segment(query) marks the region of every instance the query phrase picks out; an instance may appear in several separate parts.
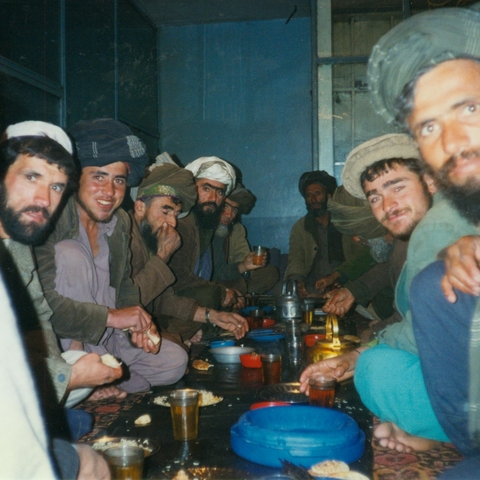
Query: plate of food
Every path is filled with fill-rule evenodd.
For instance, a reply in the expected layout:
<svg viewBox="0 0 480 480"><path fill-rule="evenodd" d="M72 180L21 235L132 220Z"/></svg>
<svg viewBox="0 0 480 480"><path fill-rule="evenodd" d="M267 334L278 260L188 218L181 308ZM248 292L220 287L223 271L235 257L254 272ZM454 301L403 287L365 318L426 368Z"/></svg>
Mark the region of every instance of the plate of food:
<svg viewBox="0 0 480 480"><path fill-rule="evenodd" d="M103 436L88 442L94 450L101 452L111 448L116 448L125 446L133 446L142 448L145 453L145 457L148 457L156 453L160 448L159 443L154 440L147 438L127 437L123 437Z"/></svg>
<svg viewBox="0 0 480 480"><path fill-rule="evenodd" d="M293 382L291 383L283 383L265 386L259 391L258 395L262 400L286 402L291 404L304 403L309 403L309 398L304 393L300 392L300 382Z"/></svg>
<svg viewBox="0 0 480 480"><path fill-rule="evenodd" d="M199 394L199 407L214 405L222 401L223 397L216 395L209 391L203 390L198 390ZM154 397L153 402L154 404L166 407L170 407L168 400L168 395L163 396Z"/></svg>

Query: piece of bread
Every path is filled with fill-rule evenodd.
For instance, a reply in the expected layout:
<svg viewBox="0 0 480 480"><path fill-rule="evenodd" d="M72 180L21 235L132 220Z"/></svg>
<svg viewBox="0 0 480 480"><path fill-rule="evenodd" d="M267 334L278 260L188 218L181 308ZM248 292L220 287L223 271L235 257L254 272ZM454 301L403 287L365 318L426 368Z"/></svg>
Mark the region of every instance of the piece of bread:
<svg viewBox="0 0 480 480"><path fill-rule="evenodd" d="M358 472L352 471L349 471L345 472L338 472L331 474L328 475L333 478L334 478L350 480L368 480L370 479L366 476Z"/></svg>
<svg viewBox="0 0 480 480"><path fill-rule="evenodd" d="M151 423L151 416L148 414L144 414L136 419L134 423L138 426L142 426L147 425Z"/></svg>
<svg viewBox="0 0 480 480"><path fill-rule="evenodd" d="M151 340L154 345L157 346L160 342L160 337L151 333L150 329L146 331L146 333L147 337Z"/></svg>
<svg viewBox="0 0 480 480"><path fill-rule="evenodd" d="M349 472L349 466L345 462L334 460L328 460L321 462L312 466L309 471L311 475L320 477L325 476L333 476L332 474L345 472Z"/></svg>
<svg viewBox="0 0 480 480"><path fill-rule="evenodd" d="M105 354L100 357L102 362L103 363L108 366L112 368L117 368L121 366L121 363L112 355L108 353L109 354Z"/></svg>
<svg viewBox="0 0 480 480"><path fill-rule="evenodd" d="M199 359L192 361L192 367L198 370L200 370L205 371L214 366L214 365L207 362L203 360Z"/></svg>

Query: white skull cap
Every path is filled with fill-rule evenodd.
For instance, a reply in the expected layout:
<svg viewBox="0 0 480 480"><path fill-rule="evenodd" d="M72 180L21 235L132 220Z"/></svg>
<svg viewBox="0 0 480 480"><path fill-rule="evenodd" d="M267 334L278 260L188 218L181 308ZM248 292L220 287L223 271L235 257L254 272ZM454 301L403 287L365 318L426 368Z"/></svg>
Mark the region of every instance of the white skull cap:
<svg viewBox="0 0 480 480"><path fill-rule="evenodd" d="M46 136L60 144L71 154L73 154L73 147L70 139L63 129L53 124L41 121L26 121L8 126L5 133L8 138L27 136Z"/></svg>

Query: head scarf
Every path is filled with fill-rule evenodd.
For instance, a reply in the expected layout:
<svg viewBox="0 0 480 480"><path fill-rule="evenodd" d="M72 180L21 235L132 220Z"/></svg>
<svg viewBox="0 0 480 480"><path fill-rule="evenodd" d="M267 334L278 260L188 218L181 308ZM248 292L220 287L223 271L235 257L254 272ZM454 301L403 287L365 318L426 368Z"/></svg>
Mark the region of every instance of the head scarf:
<svg viewBox="0 0 480 480"><path fill-rule="evenodd" d="M385 228L377 221L372 212L370 205L367 200L357 198L347 192L344 186L340 186L336 190L332 197L328 203L328 209L331 213L331 221L340 233L350 236L358 236L368 240L380 237L386 234Z"/></svg>
<svg viewBox="0 0 480 480"><path fill-rule="evenodd" d="M245 188L242 184L238 183L234 190L229 194L228 198L239 205L238 209L240 214L247 214L251 212L255 205L256 201L256 196L249 190Z"/></svg>
<svg viewBox="0 0 480 480"><path fill-rule="evenodd" d="M334 192L337 186L337 182L336 179L325 171L320 171L305 172L301 175L298 186L300 192L303 197L305 197L305 189L310 185L314 183L319 184L325 188L328 194L333 195Z"/></svg>
<svg viewBox="0 0 480 480"><path fill-rule="evenodd" d="M480 57L480 20L479 3L472 8L449 8L437 9L415 15L399 24L382 37L374 47L369 60L368 69L368 81L372 96L372 101L376 110L387 122L392 122L398 113L395 103L398 96L402 93L404 86L414 78L419 70L430 65L434 66L444 61L462 57Z"/></svg>
<svg viewBox="0 0 480 480"><path fill-rule="evenodd" d="M420 152L411 137L405 134L388 134L370 140L361 144L351 151L346 160L342 173L342 182L346 190L352 195L361 199L365 199L365 195L360 179L362 174L366 169L377 161L398 158L407 159L409 158L420 159Z"/></svg>
<svg viewBox="0 0 480 480"><path fill-rule="evenodd" d="M138 188L137 199L144 200L155 197L168 196L180 199L182 202L182 212L179 216L180 218L187 215L193 205L195 204L197 196L195 184L193 180L193 176L191 172L174 164L167 164L153 165L147 173L144 179Z"/></svg>
<svg viewBox="0 0 480 480"><path fill-rule="evenodd" d="M8 126L5 132L6 138L9 139L14 137L31 136L46 136L60 144L72 156L73 150L71 140L63 129L59 127L49 123L41 121L25 121Z"/></svg>
<svg viewBox="0 0 480 480"><path fill-rule="evenodd" d="M220 182L224 184L226 188L226 195L228 196L234 187L236 180L236 176L234 168L226 161L214 156L210 157L201 157L188 164L185 168L193 173L194 178L197 179L204 178Z"/></svg>
<svg viewBox="0 0 480 480"><path fill-rule="evenodd" d="M68 130L75 142L77 152L77 156L82 168L93 166L103 166L118 162L123 162L127 165L128 171L127 182L130 187L138 184L145 174L145 168L149 161L144 143L125 125L117 120L107 118L84 121L80 121Z"/></svg>

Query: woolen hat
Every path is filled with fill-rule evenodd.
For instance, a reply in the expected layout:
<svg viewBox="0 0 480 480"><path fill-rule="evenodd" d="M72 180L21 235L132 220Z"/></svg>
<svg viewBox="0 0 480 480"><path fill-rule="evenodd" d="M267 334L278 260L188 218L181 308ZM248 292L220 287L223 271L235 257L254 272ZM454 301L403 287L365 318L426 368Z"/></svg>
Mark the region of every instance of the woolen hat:
<svg viewBox="0 0 480 480"><path fill-rule="evenodd" d="M420 152L411 137L405 134L387 134L370 140L361 144L351 151L346 160L342 174L342 182L346 190L352 195L358 198L365 199L365 194L360 179L362 174L366 169L377 161L398 158L407 159L411 158L420 160Z"/></svg>
<svg viewBox="0 0 480 480"><path fill-rule="evenodd" d="M316 183L324 187L329 195L333 195L334 192L337 186L337 180L327 172L323 170L321 171L316 171L306 172L301 175L298 186L300 192L303 197L305 197L305 190L310 184Z"/></svg>

